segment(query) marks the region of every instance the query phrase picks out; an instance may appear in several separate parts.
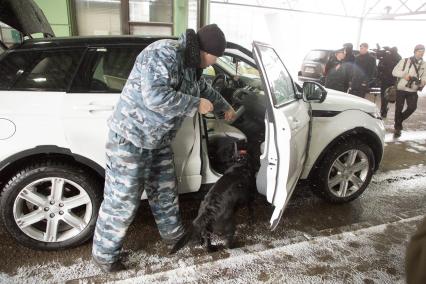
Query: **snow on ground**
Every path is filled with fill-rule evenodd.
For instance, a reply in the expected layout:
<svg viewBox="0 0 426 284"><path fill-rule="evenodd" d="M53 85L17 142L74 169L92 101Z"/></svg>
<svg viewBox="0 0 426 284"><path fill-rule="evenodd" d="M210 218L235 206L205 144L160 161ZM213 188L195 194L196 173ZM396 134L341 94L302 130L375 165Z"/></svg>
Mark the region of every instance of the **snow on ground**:
<svg viewBox="0 0 426 284"><path fill-rule="evenodd" d="M130 278L119 283L151 283L155 282L170 283L190 283L194 282L211 283L252 283L260 281L270 283L310 283L314 282L339 283L345 282L356 283L403 283L404 280L399 273L404 264L405 251L408 235L397 240L392 236L395 242L391 244L380 244L377 240L382 238L386 239L389 232L393 230L411 233L415 232L416 224L422 220L424 215L412 218L359 230L352 232L348 232L328 237L319 237L306 241L275 248L252 252L247 252L237 249L230 251L230 257L199 265L192 265L188 266L182 263L178 269ZM383 268L382 263L389 264Z"/></svg>
<svg viewBox="0 0 426 284"><path fill-rule="evenodd" d="M308 235L296 231L287 233L287 237L273 240L267 232L260 234L253 234L246 237L258 240L258 244L231 250L226 250L213 254L200 253L201 247L187 247L172 256L150 253L141 250L128 252L125 262L129 269L123 272L107 275L102 273L90 260L76 259L70 264L64 265L54 261L31 266L19 267L14 275L0 273L0 283L54 283L77 279L83 282L121 280L127 283L148 283L157 282L174 283L207 282L212 283L221 282L236 283L257 282L304 283L321 281L331 283L351 282L360 283L393 283L404 282L404 257L407 240L423 217L424 209L412 208L415 215L404 212L395 212L394 202L402 202L404 196L418 196L424 199L426 179L426 166L420 165L403 170L379 172L375 175L366 193L360 197L360 202L367 198L370 205L359 214L369 214L371 210L375 216L380 216L381 223L372 222L363 227L353 224L333 233L322 231L315 235Z"/></svg>
<svg viewBox="0 0 426 284"><path fill-rule="evenodd" d="M426 151L426 147L424 146L422 146L426 144L424 140L422 141L415 141L407 142L408 146L415 149L415 150L420 151Z"/></svg>
<svg viewBox="0 0 426 284"><path fill-rule="evenodd" d="M401 137L400 137L396 139L393 137L393 133L387 133L385 136L385 141L386 143L390 142L405 141L415 141L419 143L421 143L425 142L426 136L426 131L403 131ZM397 144L399 143L394 143Z"/></svg>

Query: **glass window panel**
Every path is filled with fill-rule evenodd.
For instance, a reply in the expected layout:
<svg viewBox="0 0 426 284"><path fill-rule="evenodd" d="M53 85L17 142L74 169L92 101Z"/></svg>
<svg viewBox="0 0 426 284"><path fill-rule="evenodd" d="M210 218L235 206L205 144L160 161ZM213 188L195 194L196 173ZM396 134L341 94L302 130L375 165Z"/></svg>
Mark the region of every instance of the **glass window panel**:
<svg viewBox="0 0 426 284"><path fill-rule="evenodd" d="M157 35L168 36L172 35L172 27L170 26L154 26L148 25L146 26L131 26L130 29L130 33L136 35Z"/></svg>
<svg viewBox="0 0 426 284"><path fill-rule="evenodd" d="M209 66L203 70L203 75L208 76L212 76L213 78L216 74L215 70L213 66Z"/></svg>
<svg viewBox="0 0 426 284"><path fill-rule="evenodd" d="M30 89L54 91L64 91L70 82L79 63L83 50L79 49L78 50L66 51L43 52L32 65L32 67L21 75L13 87L13 89Z"/></svg>
<svg viewBox="0 0 426 284"><path fill-rule="evenodd" d="M14 44L20 43L21 41L20 35L19 31L16 30L5 24L0 22L1 35L1 39L3 42L7 47L11 47Z"/></svg>
<svg viewBox="0 0 426 284"><path fill-rule="evenodd" d="M98 52L97 60L92 70L94 70L92 78L90 82L90 91L95 92L121 92L135 63L136 58L141 51L142 47L136 48L108 48L106 51Z"/></svg>
<svg viewBox="0 0 426 284"><path fill-rule="evenodd" d="M228 73L242 76L251 77L256 76L254 77L259 77L259 73L257 69L251 66L247 63L237 58L234 59L233 57L229 56L223 56L218 58L217 64L227 71Z"/></svg>
<svg viewBox="0 0 426 284"><path fill-rule="evenodd" d="M198 15L197 11L198 7L198 0L188 0L188 28L191 29L197 30L197 19Z"/></svg>
<svg viewBox="0 0 426 284"><path fill-rule="evenodd" d="M295 95L293 83L291 78L284 65L273 48L261 46L259 47L261 58L262 64L265 70L266 74L266 78L269 84L269 87L273 97L275 105L280 105L289 101L295 99Z"/></svg>
<svg viewBox="0 0 426 284"><path fill-rule="evenodd" d="M318 62L327 63L328 57L328 56L330 52L325 50L311 50L306 56L304 60L305 61L313 61Z"/></svg>
<svg viewBox="0 0 426 284"><path fill-rule="evenodd" d="M13 53L5 54L5 58L1 58L0 65L0 89L7 89L11 86L18 76L22 74L40 54L36 52L11 52Z"/></svg>
<svg viewBox="0 0 426 284"><path fill-rule="evenodd" d="M120 13L120 6L121 8L120 0L74 0L76 13L78 33L80 35L117 35L121 34Z"/></svg>
<svg viewBox="0 0 426 284"><path fill-rule="evenodd" d="M173 2L170 0L129 0L129 15L130 21L145 22L158 22L173 23L172 11L173 13Z"/></svg>

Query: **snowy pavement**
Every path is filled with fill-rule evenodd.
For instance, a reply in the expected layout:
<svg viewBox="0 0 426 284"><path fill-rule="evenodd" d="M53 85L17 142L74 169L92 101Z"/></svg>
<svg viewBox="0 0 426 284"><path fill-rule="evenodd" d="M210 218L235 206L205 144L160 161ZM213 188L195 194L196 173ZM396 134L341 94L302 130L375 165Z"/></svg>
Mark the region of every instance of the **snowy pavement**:
<svg viewBox="0 0 426 284"><path fill-rule="evenodd" d="M125 261L130 270L107 275L103 273L92 264L87 251L84 256L69 259L66 252L38 252L46 256L51 255L52 259L45 257L43 262L30 265L23 265L12 271L0 273L0 283L53 283L71 281L87 283L94 281L123 281L127 283L189 283L193 282L214 283L281 282L293 283L322 282L335 283L347 282L364 283L393 283L404 282L404 261L406 244L424 215L426 172L426 166L413 166L408 169L377 173L369 188L363 196L352 203L338 206L328 204L301 189L295 194L277 231L271 233L266 226L267 219L255 220L255 225L240 224L237 230L238 240L244 242L239 248L231 250L225 249L216 253L208 254L200 246L192 245L172 256L168 255L160 240L153 241L151 249L126 249L127 255ZM315 214L315 207L322 211ZM264 206L263 202L259 201L259 206ZM270 210L264 213L269 217ZM222 239L215 239L220 244ZM90 250L89 243L85 250Z"/></svg>
<svg viewBox="0 0 426 284"><path fill-rule="evenodd" d="M350 283L391 283L404 282L400 273L401 267L405 267L402 255L407 242L407 235L399 233L402 228L405 233L415 231L416 225L424 216L417 216L408 219L325 237L316 237L309 240L292 244L270 248L262 245L229 251L229 257L217 260L200 265L187 265L184 261L177 269L129 278L121 283L151 283L155 282L172 283L189 283L193 282L218 283L230 282L235 283L252 283L260 281L274 283L308 283L317 282L339 283L343 282ZM387 239L391 233L391 240Z"/></svg>

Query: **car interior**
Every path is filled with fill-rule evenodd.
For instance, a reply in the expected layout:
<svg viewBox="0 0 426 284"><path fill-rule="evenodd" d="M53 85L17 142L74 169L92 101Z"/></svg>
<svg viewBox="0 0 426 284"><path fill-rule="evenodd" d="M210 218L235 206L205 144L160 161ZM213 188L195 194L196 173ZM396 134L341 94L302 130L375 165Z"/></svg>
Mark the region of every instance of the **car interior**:
<svg viewBox="0 0 426 284"><path fill-rule="evenodd" d="M210 165L213 170L222 174L232 161L233 153L229 151L236 151L247 148L247 143L258 143L260 152L260 145L264 140L265 129L264 120L266 107L265 96L261 84L261 80L258 71L256 67L236 58L224 55L226 56L218 58L218 63L204 70L204 75L206 81L210 82L213 88L219 92L236 111L237 115L235 120L228 122L223 119L223 115L215 115L211 113L203 116L203 124L206 142L208 150Z"/></svg>

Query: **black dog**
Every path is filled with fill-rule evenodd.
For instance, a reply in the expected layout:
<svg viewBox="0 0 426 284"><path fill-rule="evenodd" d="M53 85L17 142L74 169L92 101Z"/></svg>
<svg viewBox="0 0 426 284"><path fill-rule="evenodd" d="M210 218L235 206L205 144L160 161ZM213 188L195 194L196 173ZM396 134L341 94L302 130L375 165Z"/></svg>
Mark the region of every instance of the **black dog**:
<svg viewBox="0 0 426 284"><path fill-rule="evenodd" d="M235 164L228 169L209 191L201 203L197 216L187 231L172 249L170 253L173 254L183 247L192 239L200 238L202 244L206 243L208 252L218 250L211 243L211 235L213 232L223 234L226 238L226 246L230 248L234 247L234 236L236 228L234 215L238 208L245 205L249 209L250 219L253 215L252 206L254 199L256 190L255 173L255 163L250 155L244 151L240 151L236 158Z"/></svg>

